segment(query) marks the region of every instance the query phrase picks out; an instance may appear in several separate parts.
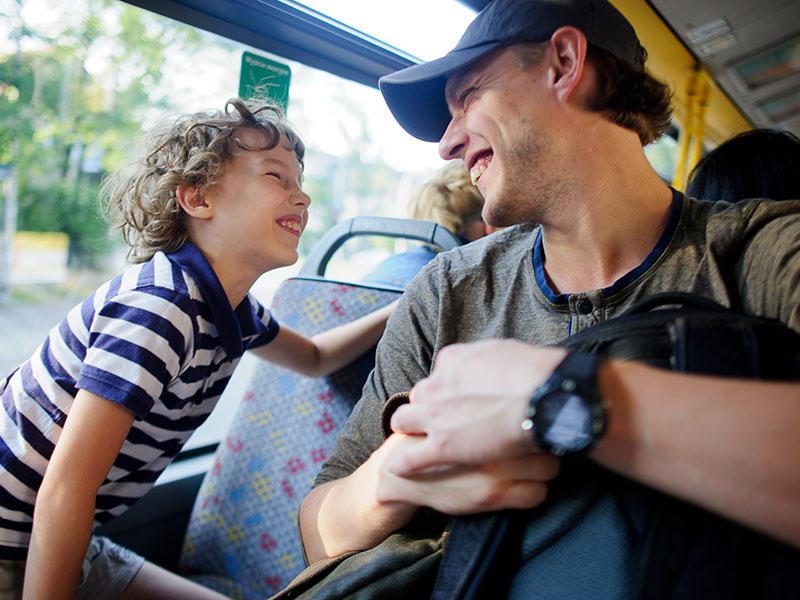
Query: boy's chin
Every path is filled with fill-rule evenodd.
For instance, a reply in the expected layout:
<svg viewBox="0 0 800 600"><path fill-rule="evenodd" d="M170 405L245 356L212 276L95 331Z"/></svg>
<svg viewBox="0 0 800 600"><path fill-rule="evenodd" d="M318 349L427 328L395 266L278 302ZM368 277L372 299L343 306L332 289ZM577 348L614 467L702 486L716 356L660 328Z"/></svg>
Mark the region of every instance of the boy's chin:
<svg viewBox="0 0 800 600"><path fill-rule="evenodd" d="M296 264L299 259L299 255L296 251L293 256L282 257L280 263L277 268L290 266Z"/></svg>

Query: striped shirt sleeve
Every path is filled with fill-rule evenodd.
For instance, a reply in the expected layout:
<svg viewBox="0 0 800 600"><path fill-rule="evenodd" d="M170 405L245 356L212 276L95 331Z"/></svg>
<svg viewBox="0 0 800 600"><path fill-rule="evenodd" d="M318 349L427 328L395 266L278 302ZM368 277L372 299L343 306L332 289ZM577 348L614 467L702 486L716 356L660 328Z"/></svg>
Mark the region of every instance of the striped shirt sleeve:
<svg viewBox="0 0 800 600"><path fill-rule="evenodd" d="M96 311L89 333L89 344L77 383L78 387L125 407L139 419L145 416L170 382L178 375L192 343L194 322L191 316L189 298L171 290L153 286L120 292L107 300Z"/></svg>
<svg viewBox="0 0 800 600"><path fill-rule="evenodd" d="M265 345L273 340L278 333L280 328L278 323L273 317L270 311L267 309L250 294L248 297L252 310L254 323L256 331L255 337L246 340L246 349L249 349Z"/></svg>

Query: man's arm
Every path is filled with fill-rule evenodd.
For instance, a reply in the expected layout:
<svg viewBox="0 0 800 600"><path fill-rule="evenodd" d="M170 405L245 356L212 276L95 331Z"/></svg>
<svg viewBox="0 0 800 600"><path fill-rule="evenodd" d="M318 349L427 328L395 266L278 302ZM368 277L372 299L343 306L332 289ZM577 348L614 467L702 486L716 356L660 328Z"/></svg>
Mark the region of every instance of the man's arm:
<svg viewBox="0 0 800 600"><path fill-rule="evenodd" d="M739 522L800 548L800 473L795 459L800 449L800 385L793 383L767 383L762 381L728 379L673 373L633 363L609 362L600 372L601 391L611 402L609 431L602 444L592 454L597 461L612 470Z"/></svg>
<svg viewBox="0 0 800 600"><path fill-rule="evenodd" d="M474 466L458 466L434 469L408 477L399 477L386 469L386 462L396 453L423 443L423 437L391 435L355 472L345 478L329 482L314 489L303 502L300 512L301 533L309 563L351 551L371 548L410 521L420 506L427 506L445 514L460 515L514 508L529 508L543 501L547 493L546 483L558 474L559 463L554 457L544 454L523 454L512 459Z"/></svg>
<svg viewBox="0 0 800 600"><path fill-rule="evenodd" d="M382 411L385 401L394 393L407 391L418 381L428 375L440 332L441 293L447 288L441 257L429 264L407 290L389 321L376 353L376 367L365 385L363 395L337 440L336 448L318 476L318 487L307 496L300 510L301 533L308 560L314 561L351 550L362 550L373 546L409 521L420 506L428 506L448 514L461 514L510 507L531 506L542 500L546 491L541 481L548 481L558 471L558 462L550 456L539 454L539 459L513 460L466 468L442 469L405 478L390 473L384 466L396 451L415 446L425 440L420 436L392 436L385 441L382 426Z"/></svg>
<svg viewBox="0 0 800 600"><path fill-rule="evenodd" d="M800 548L800 481L795 458L800 448L800 385L679 374L634 363L606 361L598 374L601 394L609 403L609 428L600 446L591 454L595 460L614 471L715 512ZM406 477L435 465L472 464L520 455L532 449L531 435L520 427L531 393L563 358L564 350L531 346L513 341L490 341L454 346L440 353L430 377L412 389L411 404L399 408L391 421L395 431L426 436L426 442L393 455L387 467L394 473ZM475 436L478 430L494 432L492 436Z"/></svg>

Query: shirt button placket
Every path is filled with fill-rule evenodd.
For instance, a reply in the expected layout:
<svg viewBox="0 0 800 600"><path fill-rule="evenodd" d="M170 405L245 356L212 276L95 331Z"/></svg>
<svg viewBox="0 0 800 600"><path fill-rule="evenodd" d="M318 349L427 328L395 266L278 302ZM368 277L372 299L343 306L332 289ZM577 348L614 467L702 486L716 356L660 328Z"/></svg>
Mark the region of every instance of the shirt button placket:
<svg viewBox="0 0 800 600"><path fill-rule="evenodd" d="M583 298L577 302L576 306L577 310L580 314L585 316L591 314L594 309L592 302L587 298Z"/></svg>

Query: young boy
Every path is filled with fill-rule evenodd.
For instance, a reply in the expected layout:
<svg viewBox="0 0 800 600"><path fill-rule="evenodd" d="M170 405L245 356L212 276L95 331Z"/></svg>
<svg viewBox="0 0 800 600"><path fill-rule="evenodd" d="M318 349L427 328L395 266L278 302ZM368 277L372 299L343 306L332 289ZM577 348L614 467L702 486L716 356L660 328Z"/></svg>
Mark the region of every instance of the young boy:
<svg viewBox="0 0 800 600"><path fill-rule="evenodd" d="M155 597L220 599L219 595L146 562L133 553L91 533L94 527L118 516L146 492L215 405L243 351L252 350L261 357L309 375L324 375L343 367L378 341L392 306L311 339L277 323L247 292L261 273L296 262L298 240L306 224L310 198L302 191L304 145L273 106L253 107L235 98L220 112L184 115L169 127L151 134L144 159L132 162L106 183L110 212L129 245L133 265L72 310L30 359L0 383L0 462L0 598L19 598L24 571L24 599L79 598Z"/></svg>

